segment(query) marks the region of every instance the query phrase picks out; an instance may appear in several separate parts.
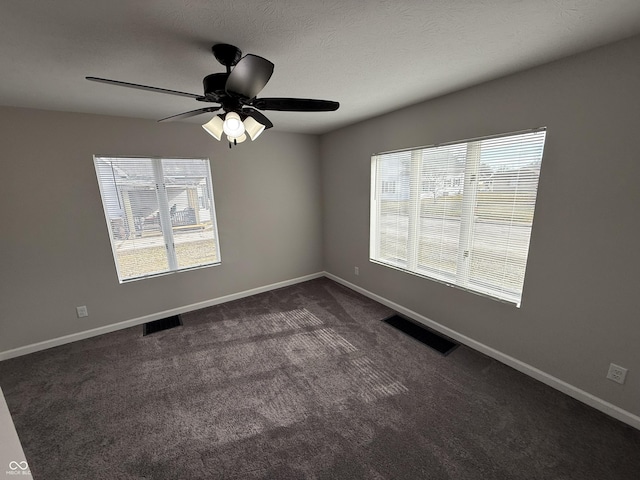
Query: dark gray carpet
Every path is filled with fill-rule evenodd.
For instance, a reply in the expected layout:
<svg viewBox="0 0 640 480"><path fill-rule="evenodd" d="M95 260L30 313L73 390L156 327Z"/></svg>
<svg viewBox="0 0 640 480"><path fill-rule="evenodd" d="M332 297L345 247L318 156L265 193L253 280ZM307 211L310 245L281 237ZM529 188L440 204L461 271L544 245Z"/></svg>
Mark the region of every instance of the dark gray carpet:
<svg viewBox="0 0 640 480"><path fill-rule="evenodd" d="M320 279L184 315L184 326L143 337L141 326L62 346L0 363L0 380L35 480L76 479L448 479L638 479L640 474L640 433L514 370L462 346L445 357L380 321L393 313L389 309L327 279Z"/></svg>

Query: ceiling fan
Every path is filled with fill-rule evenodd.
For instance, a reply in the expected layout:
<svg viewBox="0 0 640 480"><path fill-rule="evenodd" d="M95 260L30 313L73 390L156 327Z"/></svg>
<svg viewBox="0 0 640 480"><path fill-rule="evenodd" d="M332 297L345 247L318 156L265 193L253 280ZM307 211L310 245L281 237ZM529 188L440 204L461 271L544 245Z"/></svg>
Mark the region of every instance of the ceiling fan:
<svg viewBox="0 0 640 480"><path fill-rule="evenodd" d="M230 145L244 142L248 135L253 141L266 129L273 127L273 123L259 110L267 110L309 112L334 111L340 107L338 102L323 100L295 98L256 98L257 94L263 89L273 74L274 64L265 58L250 54L243 56L241 50L230 44L217 44L212 47L213 56L226 68L226 73L213 73L203 78L204 94L202 95L89 76L85 78L91 81L167 94L192 98L200 102L217 104L175 115L158 120L160 122L183 119L207 113L212 113L222 110L224 114L219 114L203 125L204 129L219 141L225 133Z"/></svg>

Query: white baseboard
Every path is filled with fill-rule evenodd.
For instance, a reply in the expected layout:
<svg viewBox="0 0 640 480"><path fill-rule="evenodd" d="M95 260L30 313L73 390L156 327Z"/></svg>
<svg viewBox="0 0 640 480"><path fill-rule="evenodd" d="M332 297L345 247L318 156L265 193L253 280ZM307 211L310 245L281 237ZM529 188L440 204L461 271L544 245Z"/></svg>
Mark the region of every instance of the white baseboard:
<svg viewBox="0 0 640 480"><path fill-rule="evenodd" d="M32 353L50 348L85 339L138 325L187 312L220 304L280 288L292 285L324 276L323 272L316 273L236 293L201 302L172 309L125 321L44 341L5 351L0 353L0 361Z"/></svg>
<svg viewBox="0 0 640 480"><path fill-rule="evenodd" d="M515 369L596 409L633 427L640 430L640 417L635 415L593 395L551 375L534 367L457 332L405 307L356 285L328 272L324 272L324 276L380 303L440 333Z"/></svg>

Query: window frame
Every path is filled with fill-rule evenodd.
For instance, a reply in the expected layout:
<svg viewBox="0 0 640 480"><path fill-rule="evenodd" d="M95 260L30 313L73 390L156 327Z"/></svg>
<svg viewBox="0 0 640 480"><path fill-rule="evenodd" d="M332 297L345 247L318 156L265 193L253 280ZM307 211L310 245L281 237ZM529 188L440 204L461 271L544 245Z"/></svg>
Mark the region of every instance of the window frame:
<svg viewBox="0 0 640 480"><path fill-rule="evenodd" d="M544 155L547 127L537 128L436 144L377 153L371 156L370 227L369 261L373 263L436 282L520 308L524 291L524 280L520 291L511 296L500 289L478 280L464 284L457 283L460 271L470 267L462 263L460 257L462 250L458 250L458 255L455 262L455 272L452 274L419 264L419 246L422 198L426 198L428 189L422 176L423 160L413 153L421 154L427 150L448 146L465 145L468 150L469 144L479 145L481 141L499 139L530 134L543 133L542 144L538 160L541 166ZM381 224L382 220L383 191L380 185L390 180L382 177L378 159L383 155L408 154L411 158L407 165L397 168L398 179L405 175L409 179L405 181L410 197L406 202L407 218L406 260L400 255L395 262L391 259L385 260L381 258L382 230ZM473 194L465 193L467 186L468 164L469 160L465 159L464 174L462 178L451 179L453 189L460 188L461 203ZM474 218L463 219L461 213L460 222L460 232L457 236L458 244L462 243L464 223L473 224ZM534 200L532 210L531 229L533 225L540 175L540 169L536 178ZM531 234L529 231L523 274L525 276L528 263ZM479 178L478 170L471 172L476 182L472 199L475 203ZM398 218L402 214L396 213L391 216ZM476 169L480 166L479 153ZM448 194L443 191L442 196L446 198ZM433 195L435 200L436 194L434 189ZM461 185L456 185L457 180Z"/></svg>
<svg viewBox="0 0 640 480"><path fill-rule="evenodd" d="M222 261L214 193L213 179L209 157L177 157L161 156L127 155L94 154L93 159L103 212L108 231L112 254L119 283L123 284L161 276L220 265ZM149 273L133 277L123 278L118 258L113 228L103 186L98 169L98 161L107 161L111 159L151 160L158 200L158 216L163 218L159 224L167 255L168 270ZM172 225L164 172L162 165L163 160L174 161L203 161L206 166L207 183L207 195L210 202L210 215L215 245L216 261L182 267L178 267L178 259L176 251L173 228L165 229L162 225Z"/></svg>

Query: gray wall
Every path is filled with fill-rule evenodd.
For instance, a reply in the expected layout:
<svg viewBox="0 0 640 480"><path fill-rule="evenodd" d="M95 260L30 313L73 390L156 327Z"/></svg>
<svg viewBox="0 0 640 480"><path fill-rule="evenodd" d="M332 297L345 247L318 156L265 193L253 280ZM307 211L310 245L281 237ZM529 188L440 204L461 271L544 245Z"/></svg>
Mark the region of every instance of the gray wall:
<svg viewBox="0 0 640 480"><path fill-rule="evenodd" d="M267 131L255 143L249 142L230 150L225 142L218 143L197 125L184 123L158 124L153 121L8 108L0 108L0 219L0 352L46 340L180 307L322 271L321 246L319 139L315 136ZM118 283L92 158L93 154L210 157L223 265L122 284ZM76 319L76 305L87 305L90 316L85 319Z"/></svg>
<svg viewBox="0 0 640 480"><path fill-rule="evenodd" d="M323 188L324 270L399 304L490 347L511 356L628 411L640 416L640 317L637 303L640 293L640 251L638 247L640 195L640 36L631 39L398 111L324 135L321 140ZM368 262L370 169L371 153L521 130L540 126L548 126L548 130L521 309ZM629 368L626 385L619 385L605 379L610 361ZM354 266L360 266L360 276L354 276Z"/></svg>

